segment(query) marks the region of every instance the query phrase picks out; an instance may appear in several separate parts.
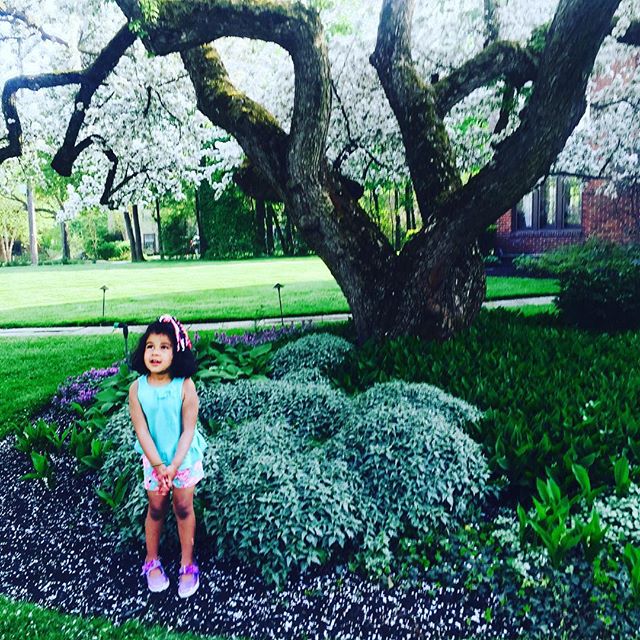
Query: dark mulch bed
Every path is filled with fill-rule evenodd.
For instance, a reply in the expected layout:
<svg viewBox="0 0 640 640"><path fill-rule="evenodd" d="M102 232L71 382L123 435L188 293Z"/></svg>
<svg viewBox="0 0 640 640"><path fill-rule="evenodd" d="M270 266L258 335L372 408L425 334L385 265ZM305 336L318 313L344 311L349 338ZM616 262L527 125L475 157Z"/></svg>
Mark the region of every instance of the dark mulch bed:
<svg viewBox="0 0 640 640"><path fill-rule="evenodd" d="M0 458L3 470L0 491L0 594L82 616L103 615L118 624L132 618L173 629L208 634L225 634L256 638L354 638L417 639L479 636L483 638L514 638L518 633L497 616L488 624L482 614L489 605L499 611L497 600L477 602L462 585L439 590L432 596L428 585L392 589L364 580L340 567L327 568L290 580L281 592L265 585L261 578L246 567L218 561L204 544L198 545L198 560L203 575L200 590L188 600L179 599L176 592L179 551L176 542L163 548L166 569L173 582L163 594L151 594L139 572L144 556L143 544L117 547L118 536L105 530L109 515L102 511L94 491L95 475L74 475L75 462L65 454L53 458L57 473L57 486L49 491L41 481L21 481L19 477L31 469L26 456L14 449L14 436L0 442Z"/></svg>

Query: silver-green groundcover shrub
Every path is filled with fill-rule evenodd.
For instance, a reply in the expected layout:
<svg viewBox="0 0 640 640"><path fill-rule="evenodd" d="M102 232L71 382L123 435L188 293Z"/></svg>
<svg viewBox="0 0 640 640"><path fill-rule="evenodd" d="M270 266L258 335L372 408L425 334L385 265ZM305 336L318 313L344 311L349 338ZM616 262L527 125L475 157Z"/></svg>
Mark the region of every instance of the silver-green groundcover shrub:
<svg viewBox="0 0 640 640"><path fill-rule="evenodd" d="M308 379L300 381L297 377L288 376L280 380L240 380L233 384L199 385L198 390L200 401L200 416L203 421L208 421L214 425L229 421L236 423L261 417L269 418L273 420L284 419L302 437L310 437L321 440L333 435L352 410L349 398L343 393L330 387L326 382L313 382Z"/></svg>
<svg viewBox="0 0 640 640"><path fill-rule="evenodd" d="M272 378L279 379L291 374L295 374L301 370L315 370L321 374L325 374L328 370L342 361L346 355L353 347L347 340L330 334L319 333L309 335L289 343L278 349L271 359L272 373Z"/></svg>
<svg viewBox="0 0 640 640"><path fill-rule="evenodd" d="M144 535L143 526L147 503L147 497L143 485L141 457L134 449L135 440L136 436L129 415L128 407L124 406L112 416L100 433L100 440L110 440L113 444L113 448L108 454L99 474L100 485L103 490L112 491L115 487L119 478L123 473L127 478L127 491L122 500L113 510L113 525L119 532L122 541L142 539Z"/></svg>
<svg viewBox="0 0 640 640"><path fill-rule="evenodd" d="M215 540L219 555L227 555L258 566L268 581L281 585L291 569L305 570L311 565L324 563L362 532L363 518L353 497L359 493L355 485L357 480L343 461L328 460L321 447L309 448L287 422L270 418L260 418L223 430L213 442L206 455L207 478L203 481L202 492L206 506L204 518L207 531Z"/></svg>
<svg viewBox="0 0 640 640"><path fill-rule="evenodd" d="M329 363L318 360L320 368L306 367L303 377L294 368L275 381L242 381L232 384L201 385L199 389L202 424L216 426L216 435L208 434L210 445L205 455L206 476L198 491L204 504L204 522L209 541L214 542L218 555L248 562L257 567L268 580L281 585L291 571L301 571L344 554L355 554L372 573L381 573L388 567L394 542L403 536L419 535L440 528L454 527L484 497L488 469L479 447L461 429L481 416L475 408L429 385L395 382L380 384L352 399L322 379ZM105 429L120 446L115 446L102 472L103 484L114 483L119 473L139 462L131 454L133 431L124 412L113 417ZM125 536L139 536L145 495L135 488L115 509L115 520ZM312 362L298 344L300 362ZM129 436L117 436L128 430Z"/></svg>

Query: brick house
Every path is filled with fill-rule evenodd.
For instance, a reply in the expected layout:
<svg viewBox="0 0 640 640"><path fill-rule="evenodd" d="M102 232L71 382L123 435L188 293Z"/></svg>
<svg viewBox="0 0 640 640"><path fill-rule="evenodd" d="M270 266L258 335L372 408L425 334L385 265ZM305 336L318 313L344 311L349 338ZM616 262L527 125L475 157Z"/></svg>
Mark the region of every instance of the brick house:
<svg viewBox="0 0 640 640"><path fill-rule="evenodd" d="M597 191L603 182L594 180L586 181L573 177L550 176L501 217L497 221L496 248L500 254L509 255L540 253L566 245L583 243L588 238L595 237L623 244L640 243L640 216L636 194L625 194L613 199Z"/></svg>
<svg viewBox="0 0 640 640"><path fill-rule="evenodd" d="M496 250L504 255L539 253L555 249L563 245L583 243L592 236L622 244L640 243L640 191L636 188L615 198L609 198L602 193L603 180L582 180L576 177L551 175L497 221ZM599 92L605 89L617 79L624 86L629 82L640 65L640 52L634 50L624 59L614 64L610 73L596 77L588 97L587 117L591 117L591 101L597 98Z"/></svg>

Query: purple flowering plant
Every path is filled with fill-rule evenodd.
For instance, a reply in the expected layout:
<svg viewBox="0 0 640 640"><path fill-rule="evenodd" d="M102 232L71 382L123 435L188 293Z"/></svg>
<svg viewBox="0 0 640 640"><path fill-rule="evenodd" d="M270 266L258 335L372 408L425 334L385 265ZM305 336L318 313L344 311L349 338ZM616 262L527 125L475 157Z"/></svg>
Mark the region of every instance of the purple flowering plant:
<svg viewBox="0 0 640 640"><path fill-rule="evenodd" d="M221 332L216 332L211 340L223 345L236 345L255 346L267 343L274 343L286 338L292 338L305 333L311 329L313 321L309 320L303 320L300 324L296 325L292 323L279 327L275 326L269 327L263 329L257 328L256 331L242 333L244 334L231 335Z"/></svg>
<svg viewBox="0 0 640 640"><path fill-rule="evenodd" d="M100 383L106 378L113 376L119 371L119 364L115 364L110 367L97 369L93 368L77 376L68 377L58 388L51 402L51 407L55 409L70 409L73 403L77 403L83 407L87 407L93 403L94 399L100 388Z"/></svg>

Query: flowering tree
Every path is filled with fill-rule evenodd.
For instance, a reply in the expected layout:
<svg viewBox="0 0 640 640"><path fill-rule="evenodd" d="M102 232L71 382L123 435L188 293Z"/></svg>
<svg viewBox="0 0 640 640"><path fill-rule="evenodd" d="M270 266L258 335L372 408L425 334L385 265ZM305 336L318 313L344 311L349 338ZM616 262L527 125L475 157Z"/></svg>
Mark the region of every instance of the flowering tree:
<svg viewBox="0 0 640 640"><path fill-rule="evenodd" d="M150 57L124 22L121 12L113 4L88 0L78 3L47 3L48 13L29 1L20 0L13 3L0 3L0 25L3 17L12 27L0 39L7 60L13 64L3 68L3 75L13 74L4 84L3 105L8 142L0 152L0 159L31 152L49 161L58 174L69 177L74 169L76 174L58 208L58 220L74 219L80 211L90 209L121 209L128 221L127 206L131 204L149 205L166 195L181 200L183 184L196 184L210 173L205 145L215 133L211 123L196 111L193 89L177 54L160 59ZM62 73L49 73L47 67L70 63L79 70ZM15 47L16 34L20 36L21 47ZM66 40L54 34L64 33Z"/></svg>
<svg viewBox="0 0 640 640"><path fill-rule="evenodd" d="M585 113L588 82L598 54L617 36L629 45L637 41L632 3L618 0L565 0L537 3L533 10L519 0L464 0L453 9L446 3L382 0L376 30L371 23L371 3L350 3L354 10L330 24L328 39L315 2L205 0L183 3L160 0L116 0L133 33L139 34L146 49L162 58L178 53L193 85L199 110L238 142L248 160L239 179L248 191L283 201L309 246L325 261L347 297L360 338L408 333L432 338L448 336L471 322L484 298L484 270L475 239L547 173ZM412 179L423 225L398 254L359 204L362 188L357 182L368 171L385 173L393 179ZM270 80L273 91L257 96L233 82L224 61L224 41L218 48L211 43L229 36L276 44L289 55L280 57L290 70L289 84L281 85L278 64ZM3 99L11 152L16 150L15 120ZM72 157L78 135L63 143L63 153ZM88 87L96 71L70 79ZM334 3L333 10L339 13L348 3ZM359 66L369 55L372 67Z"/></svg>

